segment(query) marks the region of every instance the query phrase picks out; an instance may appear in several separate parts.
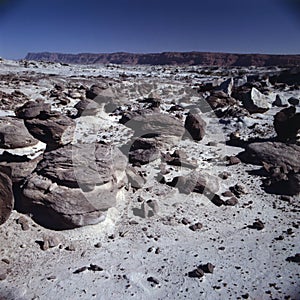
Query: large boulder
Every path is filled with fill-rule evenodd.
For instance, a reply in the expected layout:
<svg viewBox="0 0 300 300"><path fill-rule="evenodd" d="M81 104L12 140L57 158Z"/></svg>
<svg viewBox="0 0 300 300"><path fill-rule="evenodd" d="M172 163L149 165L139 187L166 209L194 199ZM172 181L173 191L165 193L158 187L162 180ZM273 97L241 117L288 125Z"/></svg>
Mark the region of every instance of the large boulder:
<svg viewBox="0 0 300 300"><path fill-rule="evenodd" d="M100 83L93 85L88 89L86 91L86 98L94 100L92 99L94 99L104 91L102 90L106 90L108 87L109 86L105 83Z"/></svg>
<svg viewBox="0 0 300 300"><path fill-rule="evenodd" d="M79 144L77 145L68 145L58 149L45 153L43 160L39 163L34 173L28 177L22 189L22 201L21 206L23 211L32 213L36 221L49 228L56 229L65 229L78 227L97 223L105 219L105 212L110 208L116 205L117 196L120 189L126 182L126 175L125 171L127 163L127 159L119 150L107 145L99 144Z"/></svg>
<svg viewBox="0 0 300 300"><path fill-rule="evenodd" d="M0 166L0 225L6 222L9 217L14 206L14 200L12 188L11 173L10 168Z"/></svg>
<svg viewBox="0 0 300 300"><path fill-rule="evenodd" d="M174 180L168 184L170 185L178 188L179 192L185 194L189 194L193 192L204 194L209 197L213 197L219 190L219 183L218 178L206 173L194 172L184 176L178 176L172 179Z"/></svg>
<svg viewBox="0 0 300 300"><path fill-rule="evenodd" d="M205 135L206 122L204 121L199 113L191 113L191 112L187 115L184 126L187 131L187 135L189 135L191 136L193 140L199 141L202 140Z"/></svg>
<svg viewBox="0 0 300 300"><path fill-rule="evenodd" d="M172 135L181 137L183 135L184 131L181 121L171 116L165 114L155 113L154 114L140 115L135 117L125 124L127 126L132 128L135 132L135 136L142 136L147 135L151 136L162 135Z"/></svg>
<svg viewBox="0 0 300 300"><path fill-rule="evenodd" d="M49 113L41 114L38 118L30 119L25 119L25 124L28 130L34 137L47 144L48 148L51 149L59 147L68 144L72 142L76 124L75 121L70 118L59 113L53 113Z"/></svg>
<svg viewBox="0 0 300 300"><path fill-rule="evenodd" d="M35 145L39 142L28 132L23 120L12 117L0 117L0 148L9 149L21 148Z"/></svg>
<svg viewBox="0 0 300 300"><path fill-rule="evenodd" d="M245 152L240 155L241 159L248 163L262 165L264 170L265 175L264 186L267 192L273 193L294 195L300 193L300 163L299 159L300 155L300 146L293 144L288 144L277 142L265 142L261 143L252 143L247 147Z"/></svg>
<svg viewBox="0 0 300 300"><path fill-rule="evenodd" d="M19 107L15 110L15 113L18 118L27 119L38 117L41 113L49 113L51 109L51 105L49 103L45 103L44 100L40 99L36 99L38 100L32 101L34 100L26 102L25 104Z"/></svg>
<svg viewBox="0 0 300 300"><path fill-rule="evenodd" d="M299 161L300 153L300 146L295 144L287 144L279 142L262 142L260 143L253 143L249 144L245 151L240 156L242 160L248 163L262 165L264 162L276 166L286 166L290 168L290 169L294 169L299 170L300 168L300 159Z"/></svg>
<svg viewBox="0 0 300 300"><path fill-rule="evenodd" d="M215 91L211 93L211 94L206 100L210 106L213 110L224 107L231 106L235 105L237 102L235 99L227 95L225 92L221 91Z"/></svg>
<svg viewBox="0 0 300 300"><path fill-rule="evenodd" d="M254 87L250 88L252 89L245 88L247 89L242 89L234 93L234 97L241 101L242 102L244 107L251 113L263 113L269 110L270 106L271 108L268 97L260 92L259 90Z"/></svg>
<svg viewBox="0 0 300 300"><path fill-rule="evenodd" d="M8 161L4 157L4 161L0 162L0 165L3 166L9 167L11 170L11 177L13 184L20 184L34 171L37 166L37 165L42 158L42 155L39 156L33 159L26 158L22 158L22 162L21 160L17 161ZM1 155L1 160L3 156L4 155Z"/></svg>
<svg viewBox="0 0 300 300"><path fill-rule="evenodd" d="M77 113L76 117L80 117L81 115L88 116L92 116L96 115L100 108L99 104L96 102L92 100L88 99L82 99L84 100L80 100L74 107L76 110L77 108Z"/></svg>
<svg viewBox="0 0 300 300"><path fill-rule="evenodd" d="M278 140L283 141L291 140L296 138L297 134L300 129L300 113L296 113L296 109L294 106L290 106L290 107L283 109L274 116L274 127L277 134Z"/></svg>
<svg viewBox="0 0 300 300"><path fill-rule="evenodd" d="M133 141L129 146L129 152L127 153L129 160L130 163L143 165L153 161L159 158L160 156L160 151L159 149L161 146L159 142L152 138L136 138L138 139L133 139Z"/></svg>

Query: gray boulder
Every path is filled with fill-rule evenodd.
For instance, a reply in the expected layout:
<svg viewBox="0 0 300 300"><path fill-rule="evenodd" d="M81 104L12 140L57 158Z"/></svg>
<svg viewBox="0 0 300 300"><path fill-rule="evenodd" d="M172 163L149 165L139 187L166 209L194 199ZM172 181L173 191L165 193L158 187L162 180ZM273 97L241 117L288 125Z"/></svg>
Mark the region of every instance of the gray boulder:
<svg viewBox="0 0 300 300"><path fill-rule="evenodd" d="M0 148L9 149L21 148L35 145L39 142L28 132L23 120L12 117L0 117Z"/></svg>
<svg viewBox="0 0 300 300"><path fill-rule="evenodd" d="M48 148L51 149L59 147L68 144L72 142L76 123L70 118L59 113L49 113L38 116L40 117L33 119L26 119L25 124L29 132L37 139L47 144Z"/></svg>
<svg viewBox="0 0 300 300"><path fill-rule="evenodd" d="M80 101L73 107L76 109L77 109L77 113L76 117L80 117L81 115L88 116L92 116L96 115L100 108L99 104L93 100L85 99Z"/></svg>
<svg viewBox="0 0 300 300"><path fill-rule="evenodd" d="M267 111L272 106L270 106L268 97L260 92L259 90L254 87L250 88L252 89L243 89L235 94L235 96L238 100L242 101L244 107L251 113L263 113Z"/></svg>
<svg viewBox="0 0 300 300"><path fill-rule="evenodd" d="M44 100L40 99L38 99L34 101L29 101L27 102L23 105L17 108L15 111L16 116L19 118L25 119L34 118L38 116L42 113L49 113L51 109L51 105L49 103L45 103Z"/></svg>
<svg viewBox="0 0 300 300"><path fill-rule="evenodd" d="M28 177L22 189L22 210L32 213L34 218L40 223L46 227L54 229L66 229L95 224L105 219L105 212L110 208L116 205L117 196L120 189L126 182L126 176L125 171L127 163L127 159L119 150L107 145L97 144L80 144L76 145L68 145L58 149L45 153L43 160L39 163L34 173Z"/></svg>

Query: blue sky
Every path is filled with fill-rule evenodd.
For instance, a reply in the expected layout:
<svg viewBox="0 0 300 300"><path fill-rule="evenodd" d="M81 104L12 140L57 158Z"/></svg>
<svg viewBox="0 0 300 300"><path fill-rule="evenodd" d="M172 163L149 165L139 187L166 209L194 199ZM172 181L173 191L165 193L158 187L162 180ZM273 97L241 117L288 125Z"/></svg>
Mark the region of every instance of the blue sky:
<svg viewBox="0 0 300 300"><path fill-rule="evenodd" d="M53 52L76 53L86 52L99 53L117 52L121 51L142 53L170 51L210 51L214 52L300 54L300 5L298 0L180 0L87 0L83 1L69 0L0 0L0 56L7 58L22 58L29 52L35 52L48 51Z"/></svg>

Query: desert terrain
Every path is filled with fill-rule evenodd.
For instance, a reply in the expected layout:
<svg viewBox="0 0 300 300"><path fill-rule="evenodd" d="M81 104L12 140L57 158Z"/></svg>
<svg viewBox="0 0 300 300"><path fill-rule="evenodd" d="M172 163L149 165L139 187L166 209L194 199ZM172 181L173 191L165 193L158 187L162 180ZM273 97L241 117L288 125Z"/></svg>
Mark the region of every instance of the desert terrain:
<svg viewBox="0 0 300 300"><path fill-rule="evenodd" d="M299 137L300 119L300 69L292 67L261 66L163 66L102 64L86 65L24 60L14 61L2 59L0 63L0 292L0 300L48 299L210 299L300 299L300 237L299 233L300 151Z"/></svg>

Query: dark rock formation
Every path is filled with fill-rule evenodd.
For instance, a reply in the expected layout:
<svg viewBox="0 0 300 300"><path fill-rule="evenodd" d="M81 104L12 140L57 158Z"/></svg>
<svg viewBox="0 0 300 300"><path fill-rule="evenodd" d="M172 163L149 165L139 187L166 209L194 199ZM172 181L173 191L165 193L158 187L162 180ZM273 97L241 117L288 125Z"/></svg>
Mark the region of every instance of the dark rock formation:
<svg viewBox="0 0 300 300"><path fill-rule="evenodd" d="M101 144L81 144L73 146L69 145L49 152L45 154L43 159L38 165L35 172L28 177L22 189L21 210L32 213L34 218L40 223L45 226L54 229L62 229L73 228L97 223L105 219L104 212L115 205L118 190L125 184L126 180L125 170L127 163L126 157L117 149Z"/></svg>
<svg viewBox="0 0 300 300"><path fill-rule="evenodd" d="M27 102L23 105L19 107L15 110L15 113L18 118L27 119L34 118L38 117L41 113L49 113L51 109L51 105L48 103L46 103L42 100L38 100L34 101L29 101Z"/></svg>
<svg viewBox="0 0 300 300"><path fill-rule="evenodd" d="M73 141L73 136L75 128L75 122L70 118L59 113L43 113L38 116L38 118L30 119L25 119L25 124L28 130L34 137L47 144L48 149L52 149L68 144Z"/></svg>
<svg viewBox="0 0 300 300"><path fill-rule="evenodd" d="M6 222L9 217L14 206L14 200L12 188L11 173L11 172L10 168L6 167L0 166L0 225Z"/></svg>
<svg viewBox="0 0 300 300"><path fill-rule="evenodd" d="M12 117L0 117L0 148L9 149L21 148L35 145L39 142L28 132L23 120Z"/></svg>
<svg viewBox="0 0 300 300"><path fill-rule="evenodd" d="M205 132L206 122L204 121L199 113L191 113L191 112L187 115L184 126L186 129L188 133L186 134L191 136L193 140L199 141L202 140L205 134Z"/></svg>
<svg viewBox="0 0 300 300"><path fill-rule="evenodd" d="M297 134L300 129L300 113L296 113L296 108L293 106L286 108L277 113L274 118L274 127L277 134L278 140L283 141L292 140L290 139L295 139Z"/></svg>
<svg viewBox="0 0 300 300"><path fill-rule="evenodd" d="M270 107L270 105L268 102L268 98L257 89L253 87L249 89L250 88L246 88L242 88L234 91L232 95L233 95L233 97L241 101L242 102L244 107L251 113L263 113L267 111Z"/></svg>

